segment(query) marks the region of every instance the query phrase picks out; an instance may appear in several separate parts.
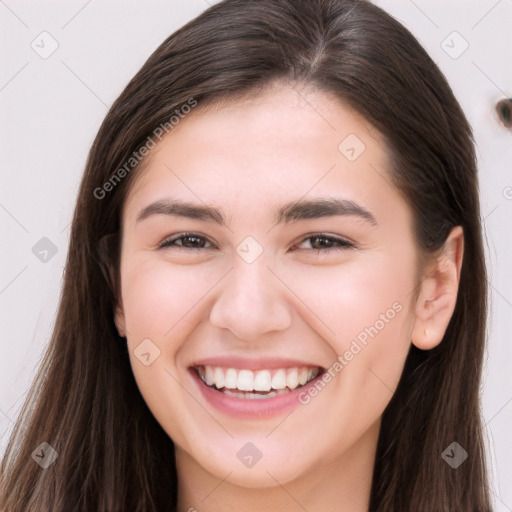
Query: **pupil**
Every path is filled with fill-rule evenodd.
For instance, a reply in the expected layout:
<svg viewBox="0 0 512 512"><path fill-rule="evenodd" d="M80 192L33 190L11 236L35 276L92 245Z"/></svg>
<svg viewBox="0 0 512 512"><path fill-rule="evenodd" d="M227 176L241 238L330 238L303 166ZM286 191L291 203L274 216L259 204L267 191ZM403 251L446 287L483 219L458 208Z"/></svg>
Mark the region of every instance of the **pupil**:
<svg viewBox="0 0 512 512"><path fill-rule="evenodd" d="M190 241L190 240L194 241L189 245L193 245L195 246L198 241L200 246L201 244L200 245L201 240L197 237L193 236L189 236L184 239Z"/></svg>
<svg viewBox="0 0 512 512"><path fill-rule="evenodd" d="M324 247L329 244L329 240L328 240L325 238L320 237L316 237L315 240L318 241L322 241L318 244L320 247Z"/></svg>

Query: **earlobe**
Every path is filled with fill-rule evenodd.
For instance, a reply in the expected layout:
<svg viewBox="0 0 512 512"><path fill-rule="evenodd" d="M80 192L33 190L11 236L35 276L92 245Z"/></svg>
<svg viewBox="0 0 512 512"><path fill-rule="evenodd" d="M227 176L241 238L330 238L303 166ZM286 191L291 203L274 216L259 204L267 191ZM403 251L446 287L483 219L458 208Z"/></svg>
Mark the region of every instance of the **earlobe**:
<svg viewBox="0 0 512 512"><path fill-rule="evenodd" d="M451 231L442 250L433 263L429 265L425 272L424 277L420 285L420 290L416 304L414 328L412 334L412 342L418 349L429 350L441 343L455 308L457 298L463 255L463 247L464 243L462 226L456 226Z"/></svg>
<svg viewBox="0 0 512 512"><path fill-rule="evenodd" d="M115 308L114 319L114 321L120 337L126 337L125 323L125 319L124 312L122 305L117 304Z"/></svg>

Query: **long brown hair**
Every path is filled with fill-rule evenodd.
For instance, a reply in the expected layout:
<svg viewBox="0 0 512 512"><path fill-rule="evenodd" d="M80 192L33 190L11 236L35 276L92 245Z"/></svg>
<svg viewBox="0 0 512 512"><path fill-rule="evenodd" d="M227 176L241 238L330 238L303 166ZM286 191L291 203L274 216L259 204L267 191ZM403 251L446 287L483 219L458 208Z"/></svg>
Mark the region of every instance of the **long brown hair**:
<svg viewBox="0 0 512 512"><path fill-rule="evenodd" d="M39 371L17 423L0 468L0 510L8 512L45 511L167 511L176 507L177 483L173 443L153 417L138 390L130 366L125 340L119 337L113 321L113 310L118 290L121 213L126 194L141 164L118 172L158 128L192 99L202 105L231 100L279 80L304 84L335 95L371 122L383 135L392 158L391 179L413 209L417 246L426 256L440 249L452 227L462 225L466 241L456 308L442 342L433 350L423 351L411 346L399 385L383 415L372 485L370 511L383 512L487 512L491 510L486 472L479 395L485 340L487 279L483 252L474 141L471 129L443 74L408 30L381 9L364 0L225 0L211 7L166 39L154 52L111 107L90 149L74 213L64 280L54 332ZM30 456L42 442L48 442L58 454L57 460L44 470ZM455 440L469 455L456 470L446 463L441 454Z"/></svg>

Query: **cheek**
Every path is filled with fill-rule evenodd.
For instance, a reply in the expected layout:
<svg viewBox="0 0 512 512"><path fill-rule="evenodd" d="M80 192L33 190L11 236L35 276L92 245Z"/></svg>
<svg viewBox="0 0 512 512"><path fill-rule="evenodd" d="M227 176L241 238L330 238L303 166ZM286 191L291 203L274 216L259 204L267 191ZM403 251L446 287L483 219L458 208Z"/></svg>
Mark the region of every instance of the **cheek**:
<svg viewBox="0 0 512 512"><path fill-rule="evenodd" d="M182 370L177 366L176 361L181 349L197 322L198 305L215 283L213 272L201 269L201 265L179 266L173 265L168 261L153 258L133 257L125 260L121 269L122 295L131 365L139 390L153 415L170 436L179 440L184 438L182 413L187 410L187 396L179 382L183 380ZM155 358L154 346L146 343L144 352L149 352L152 362L147 366L136 356L142 352L138 348L145 339L151 340L160 351Z"/></svg>
<svg viewBox="0 0 512 512"><path fill-rule="evenodd" d="M180 324L206 294L214 283L210 283L212 276L199 266L192 265L179 267L164 261L155 261L154 259L126 265L126 271L122 274L123 292L123 301L127 330L133 339L142 337L162 339Z"/></svg>
<svg viewBox="0 0 512 512"><path fill-rule="evenodd" d="M414 285L414 266L406 260L397 260L392 254L384 253L358 257L337 265L304 267L301 271L291 271L287 281L293 284L293 290L302 301L321 321L321 332L339 355L348 349L352 340L359 339L362 343L378 330L379 335L386 333L390 344L398 343L403 336L398 335L408 318L410 311L411 295Z"/></svg>
<svg viewBox="0 0 512 512"><path fill-rule="evenodd" d="M337 266L311 268L300 272L295 272L294 291L302 300L321 320L319 329L332 350L332 373L340 377L335 379L343 404L351 404L354 411L358 411L365 423L375 419L375 415L384 409L397 386L410 345L413 320L412 292L414 287L414 258L397 259L395 255L385 252L366 258L361 257ZM366 404L359 403L364 395ZM314 319L310 312L309 318Z"/></svg>

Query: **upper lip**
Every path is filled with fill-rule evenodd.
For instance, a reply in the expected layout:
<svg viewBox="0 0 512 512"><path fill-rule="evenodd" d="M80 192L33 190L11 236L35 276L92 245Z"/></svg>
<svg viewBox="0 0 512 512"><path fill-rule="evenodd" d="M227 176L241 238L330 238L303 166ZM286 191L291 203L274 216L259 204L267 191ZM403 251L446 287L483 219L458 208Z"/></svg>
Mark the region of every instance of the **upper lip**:
<svg viewBox="0 0 512 512"><path fill-rule="evenodd" d="M322 366L296 359L269 357L250 358L238 356L218 356L195 361L191 367L208 366L241 369L258 370L269 369L306 367L323 369Z"/></svg>

